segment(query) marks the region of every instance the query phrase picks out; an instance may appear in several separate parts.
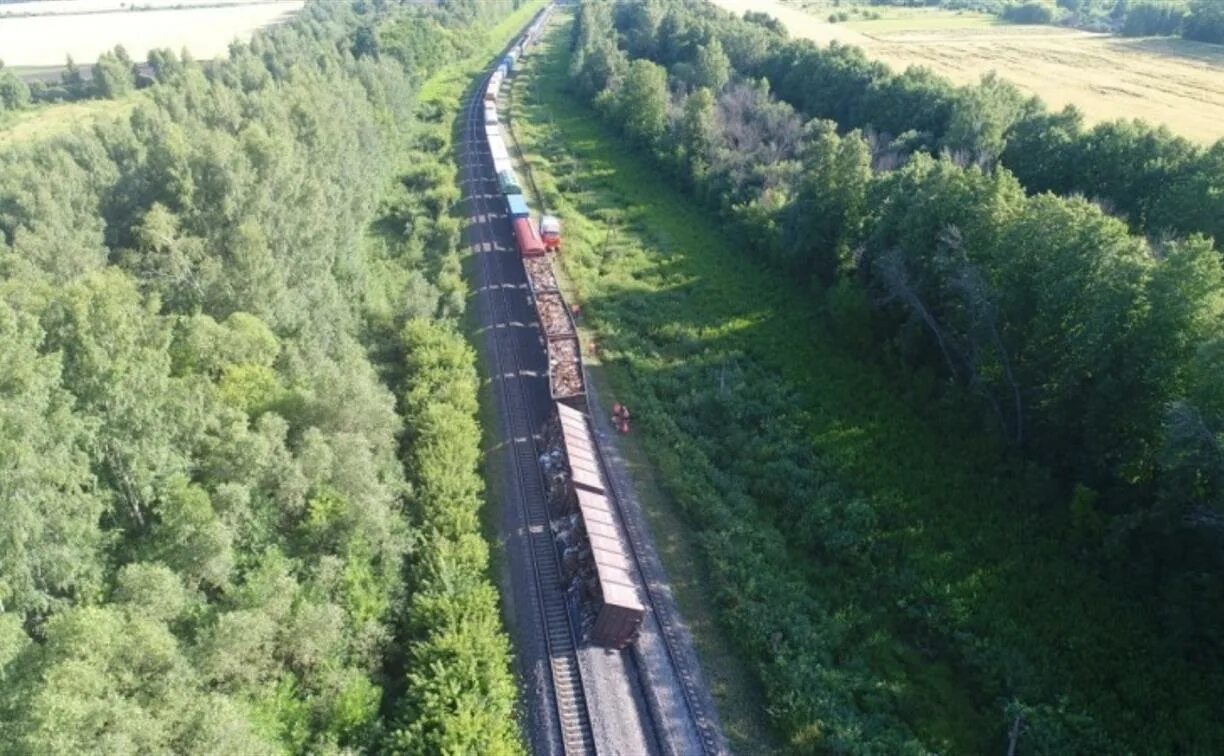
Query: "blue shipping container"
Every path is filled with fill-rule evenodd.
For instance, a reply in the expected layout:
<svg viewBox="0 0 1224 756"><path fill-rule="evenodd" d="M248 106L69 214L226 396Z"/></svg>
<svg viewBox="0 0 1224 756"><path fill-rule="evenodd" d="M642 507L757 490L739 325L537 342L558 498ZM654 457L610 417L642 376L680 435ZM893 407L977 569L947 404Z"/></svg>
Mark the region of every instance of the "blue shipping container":
<svg viewBox="0 0 1224 756"><path fill-rule="evenodd" d="M509 212L512 218L525 218L529 216L529 209L524 197L520 194L510 194L506 195Z"/></svg>

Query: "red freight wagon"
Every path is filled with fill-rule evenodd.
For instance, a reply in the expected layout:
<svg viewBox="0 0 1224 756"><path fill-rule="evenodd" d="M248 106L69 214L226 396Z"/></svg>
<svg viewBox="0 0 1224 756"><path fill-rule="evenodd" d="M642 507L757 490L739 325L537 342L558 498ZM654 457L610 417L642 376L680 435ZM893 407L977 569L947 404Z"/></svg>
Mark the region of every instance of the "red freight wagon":
<svg viewBox="0 0 1224 756"><path fill-rule="evenodd" d="M513 224L516 241L520 254L524 257L541 256L545 254L545 248L536 228L531 222L529 218L515 218Z"/></svg>

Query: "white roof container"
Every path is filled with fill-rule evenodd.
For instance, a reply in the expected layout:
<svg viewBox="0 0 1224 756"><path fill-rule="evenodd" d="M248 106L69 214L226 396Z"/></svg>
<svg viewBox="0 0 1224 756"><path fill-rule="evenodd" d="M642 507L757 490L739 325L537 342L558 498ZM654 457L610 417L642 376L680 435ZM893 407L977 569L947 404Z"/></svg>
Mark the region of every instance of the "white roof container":
<svg viewBox="0 0 1224 756"><path fill-rule="evenodd" d="M489 139L489 147L495 162L500 159L509 160L509 155L504 142L500 136L495 136Z"/></svg>

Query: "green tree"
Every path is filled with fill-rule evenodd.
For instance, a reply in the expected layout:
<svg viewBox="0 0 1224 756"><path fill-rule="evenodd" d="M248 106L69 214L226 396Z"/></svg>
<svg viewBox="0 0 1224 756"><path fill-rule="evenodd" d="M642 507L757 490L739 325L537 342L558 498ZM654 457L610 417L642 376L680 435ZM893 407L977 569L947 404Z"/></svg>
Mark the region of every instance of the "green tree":
<svg viewBox="0 0 1224 756"><path fill-rule="evenodd" d="M697 47L695 63L697 85L711 90L716 93L722 90L731 79L731 64L720 43L717 39L712 39L709 44Z"/></svg>
<svg viewBox="0 0 1224 756"><path fill-rule="evenodd" d="M814 276L824 285L833 284L835 273L851 268L851 245L860 233L866 214L866 200L871 178L871 154L868 145L856 131L842 138L837 135L835 124L828 121L815 121L806 126L801 154L802 166L798 191L791 207L791 217L788 224L789 248L787 266L803 276Z"/></svg>
<svg viewBox="0 0 1224 756"><path fill-rule="evenodd" d="M11 71L5 68L3 62L0 60L0 110L19 110L24 108L29 104L31 95L29 87Z"/></svg>
<svg viewBox="0 0 1224 756"><path fill-rule="evenodd" d="M633 140L646 147L652 147L660 143L667 130L668 95L666 70L648 60L639 59L632 62L620 88L616 93L615 108L623 129Z"/></svg>
<svg viewBox="0 0 1224 756"><path fill-rule="evenodd" d="M691 178L699 183L710 168L720 141L715 111L716 103L714 96L709 89L703 87L694 92L686 98L682 117L678 126L678 140L684 162Z"/></svg>
<svg viewBox="0 0 1224 756"><path fill-rule="evenodd" d="M61 75L61 83L70 99L78 99L88 96L88 87L78 66L73 59L71 55L67 55L65 68Z"/></svg>
<svg viewBox="0 0 1224 756"><path fill-rule="evenodd" d="M135 87L135 67L123 46L116 46L113 51L101 54L93 70L93 83L98 96L109 99L116 99L133 91Z"/></svg>
<svg viewBox="0 0 1224 756"><path fill-rule="evenodd" d="M60 384L61 363L58 355L39 353L44 336L35 319L0 301L0 515L6 527L0 529L0 548L6 556L0 562L0 610L26 617L40 616L80 600L89 601L98 597L105 568L104 551L109 539L99 526L106 507L106 495L97 489L89 464L88 450L92 445L92 424L73 413L74 398Z"/></svg>
<svg viewBox="0 0 1224 756"><path fill-rule="evenodd" d="M1186 18L1183 35L1188 39L1218 44L1224 44L1224 7L1214 0L1190 0L1189 12Z"/></svg>
<svg viewBox="0 0 1224 756"><path fill-rule="evenodd" d="M1006 136L1012 126L1023 114L1027 104L1026 99L1015 86L991 73L984 76L979 84L963 89L954 108L943 143L944 149L964 156L968 161L983 165L993 165L1003 153L1006 143Z"/></svg>

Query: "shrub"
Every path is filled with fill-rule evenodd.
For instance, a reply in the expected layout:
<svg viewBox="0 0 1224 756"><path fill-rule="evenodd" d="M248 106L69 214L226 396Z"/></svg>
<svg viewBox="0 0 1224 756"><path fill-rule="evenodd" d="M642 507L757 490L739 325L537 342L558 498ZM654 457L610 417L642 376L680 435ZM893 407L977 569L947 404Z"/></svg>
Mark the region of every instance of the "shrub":
<svg viewBox="0 0 1224 756"><path fill-rule="evenodd" d="M1001 13L1001 18L1008 22L1018 24L1049 24L1053 22L1055 15L1054 8L1046 3L1035 0L1031 0L1025 3L1007 6Z"/></svg>

